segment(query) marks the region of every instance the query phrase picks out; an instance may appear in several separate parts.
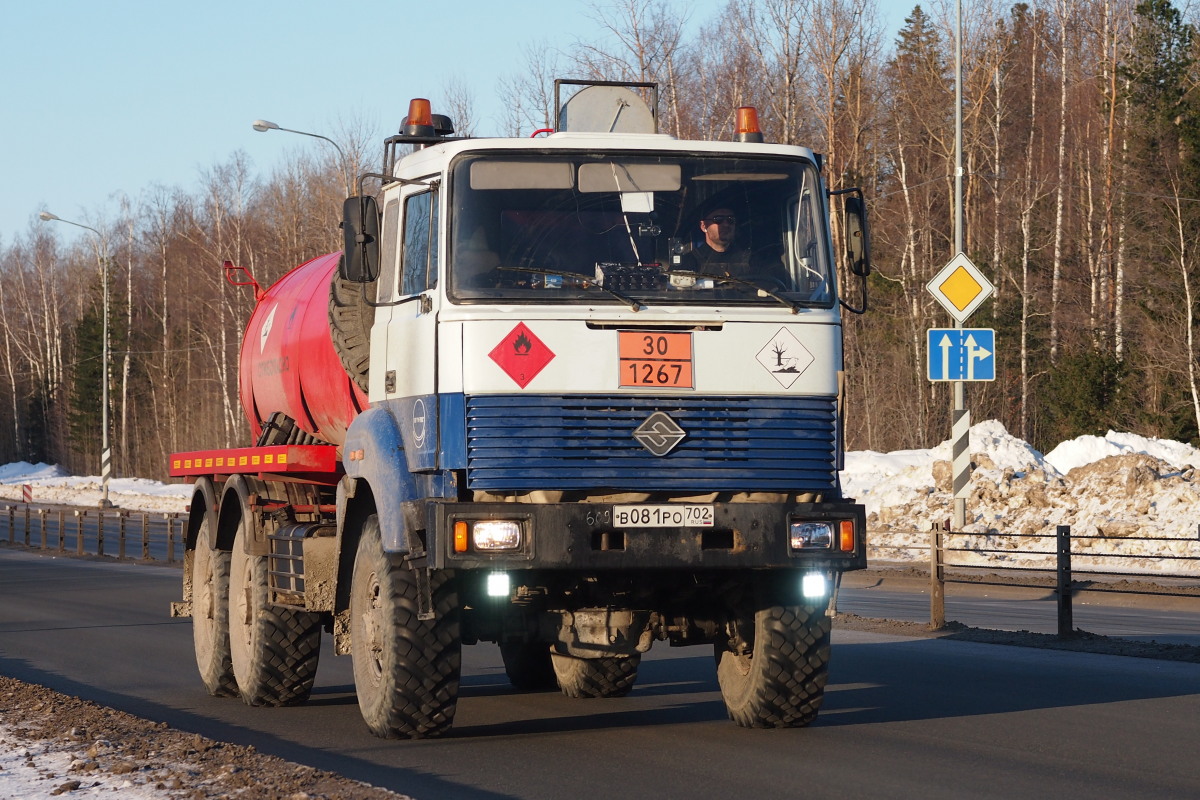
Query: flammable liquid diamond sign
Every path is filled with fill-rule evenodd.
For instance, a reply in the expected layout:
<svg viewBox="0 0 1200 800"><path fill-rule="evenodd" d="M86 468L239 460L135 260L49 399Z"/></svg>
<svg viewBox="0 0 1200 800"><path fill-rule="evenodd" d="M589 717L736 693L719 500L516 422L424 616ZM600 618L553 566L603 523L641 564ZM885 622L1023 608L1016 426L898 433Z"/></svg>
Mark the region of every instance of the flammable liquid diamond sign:
<svg viewBox="0 0 1200 800"><path fill-rule="evenodd" d="M959 253L927 284L927 289L957 322L962 323L994 292L994 287L965 254Z"/></svg>

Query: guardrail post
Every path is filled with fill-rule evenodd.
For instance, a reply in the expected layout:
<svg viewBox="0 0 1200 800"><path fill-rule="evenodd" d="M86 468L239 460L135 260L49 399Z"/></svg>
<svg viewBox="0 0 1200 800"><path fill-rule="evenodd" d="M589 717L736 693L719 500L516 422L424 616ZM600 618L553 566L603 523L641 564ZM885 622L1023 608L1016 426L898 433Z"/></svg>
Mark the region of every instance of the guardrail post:
<svg viewBox="0 0 1200 800"><path fill-rule="evenodd" d="M149 541L149 533L148 529L149 525L149 514L143 512L142 517L142 523L141 546L142 560L146 561L150 560Z"/></svg>
<svg viewBox="0 0 1200 800"><path fill-rule="evenodd" d="M30 509L29 505L25 505L23 514L24 524L24 545L29 548L30 545Z"/></svg>
<svg viewBox="0 0 1200 800"><path fill-rule="evenodd" d="M10 505L7 506L8 526L8 534L9 544L15 544L15 507Z"/></svg>
<svg viewBox="0 0 1200 800"><path fill-rule="evenodd" d="M1058 525L1057 530L1057 576L1058 634L1059 638L1072 638L1075 634L1073 620L1072 595L1071 548L1071 530L1069 525Z"/></svg>
<svg viewBox="0 0 1200 800"><path fill-rule="evenodd" d="M166 520L167 530L167 564L174 563L175 542L174 537L174 514L163 514Z"/></svg>
<svg viewBox="0 0 1200 800"><path fill-rule="evenodd" d="M945 586L943 534L940 526L934 522L931 532L930 594L930 626L934 631L945 627Z"/></svg>
<svg viewBox="0 0 1200 800"><path fill-rule="evenodd" d="M49 510L44 508L39 510L40 546L41 551L47 549L47 517Z"/></svg>
<svg viewBox="0 0 1200 800"><path fill-rule="evenodd" d="M97 512L98 525L97 526L97 556L104 556L104 523L105 515L102 510Z"/></svg>
<svg viewBox="0 0 1200 800"><path fill-rule="evenodd" d="M57 549L60 553L65 552L65 511L61 509L58 512L58 528L57 532L58 536Z"/></svg>
<svg viewBox="0 0 1200 800"><path fill-rule="evenodd" d="M125 560L126 556L126 530L127 512L123 510L118 513L118 533L119 543L118 560Z"/></svg>
<svg viewBox="0 0 1200 800"><path fill-rule="evenodd" d="M81 556L84 555L84 548L83 525L85 512L77 509L74 513L76 518L76 554Z"/></svg>

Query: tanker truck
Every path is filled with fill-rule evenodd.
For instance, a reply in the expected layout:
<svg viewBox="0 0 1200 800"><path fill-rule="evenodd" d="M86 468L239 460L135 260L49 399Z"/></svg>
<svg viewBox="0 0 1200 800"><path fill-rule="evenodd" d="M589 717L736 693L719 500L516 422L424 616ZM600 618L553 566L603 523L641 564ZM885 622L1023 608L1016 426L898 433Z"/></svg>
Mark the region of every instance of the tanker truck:
<svg viewBox="0 0 1200 800"><path fill-rule="evenodd" d="M830 601L842 572L866 567L864 511L840 487L844 432L842 310L865 311L869 256L865 206L859 189L827 190L820 156L805 147L765 143L752 108L739 109L731 141L685 141L657 132L654 85L559 81L576 93L558 109L554 128L529 138L455 138L451 121L414 100L399 134L386 139L381 172L361 175L343 213L344 250L302 263L265 291L245 271L226 263L231 282L254 285L256 303L241 345L239 388L253 446L174 453L169 472L194 483L187 520L182 600L172 604L172 616L192 617L196 663L207 692L262 707L303 703L313 688L323 634L337 655L351 655L358 704L369 731L382 738L431 737L451 730L458 700L463 645L494 643L516 691L559 690L571 698L617 698L635 688L641 660L654 644L711 647L728 718L743 727L803 727L818 715L830 665ZM842 246L837 260L830 225L835 196Z"/></svg>

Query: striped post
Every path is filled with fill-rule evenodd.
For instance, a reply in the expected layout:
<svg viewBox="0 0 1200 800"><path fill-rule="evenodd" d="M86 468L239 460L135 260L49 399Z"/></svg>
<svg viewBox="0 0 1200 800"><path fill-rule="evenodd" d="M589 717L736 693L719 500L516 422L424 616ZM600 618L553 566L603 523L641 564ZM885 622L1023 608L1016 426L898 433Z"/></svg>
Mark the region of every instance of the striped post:
<svg viewBox="0 0 1200 800"><path fill-rule="evenodd" d="M111 508L112 504L109 498L109 484L112 472L112 451L111 447L106 447L102 453L101 470L102 492L102 498L99 505L103 508Z"/></svg>
<svg viewBox="0 0 1200 800"><path fill-rule="evenodd" d="M970 412L966 409L955 410L952 431L952 488L954 498L965 500L969 493L970 471L970 449L969 444Z"/></svg>

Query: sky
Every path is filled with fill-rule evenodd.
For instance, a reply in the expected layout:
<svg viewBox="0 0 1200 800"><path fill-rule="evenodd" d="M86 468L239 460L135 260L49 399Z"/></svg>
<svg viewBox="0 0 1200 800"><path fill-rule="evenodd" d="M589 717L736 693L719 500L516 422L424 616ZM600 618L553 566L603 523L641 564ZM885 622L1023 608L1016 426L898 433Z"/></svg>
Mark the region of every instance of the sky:
<svg viewBox="0 0 1200 800"><path fill-rule="evenodd" d="M586 0L459 0L429 4L406 0L206 0L202 4L157 0L0 0L0 247L25 234L42 210L98 228L119 215L121 195L133 202L156 187L195 189L202 171L227 162L240 149L262 175L288 156L329 147L318 140L279 131L254 132L250 123L265 118L283 127L331 136L345 123L377 132L379 139L397 130L411 97L439 98L450 80L468 87L474 93L481 135L500 134L502 116L494 98L499 79L524 69L525 49L541 41L568 49L576 40L597 38ZM714 18L726 0L681 0L695 26ZM917 0L880 0L880 16L894 32ZM59 224L56 234L68 240L87 233Z"/></svg>

